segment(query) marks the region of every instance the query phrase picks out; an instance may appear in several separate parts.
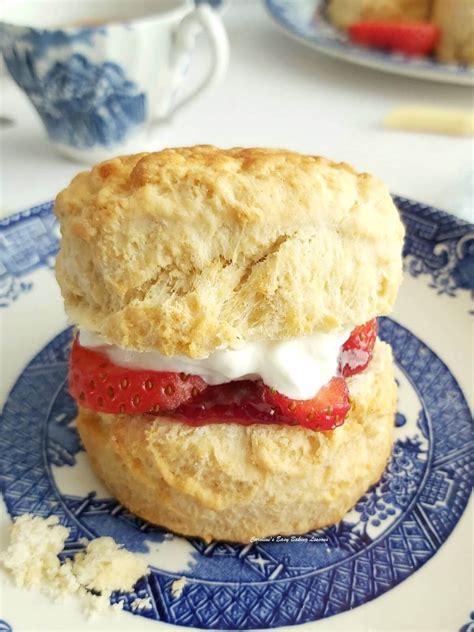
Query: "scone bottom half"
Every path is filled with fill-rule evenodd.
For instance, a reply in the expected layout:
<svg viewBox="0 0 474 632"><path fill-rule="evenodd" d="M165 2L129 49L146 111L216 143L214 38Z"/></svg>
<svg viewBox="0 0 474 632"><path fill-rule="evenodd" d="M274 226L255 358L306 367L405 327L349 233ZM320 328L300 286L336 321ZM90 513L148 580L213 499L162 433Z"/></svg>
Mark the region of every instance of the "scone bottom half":
<svg viewBox="0 0 474 632"><path fill-rule="evenodd" d="M377 340L377 316L391 310L401 277L402 224L388 192L377 179L323 159L279 150L245 149L220 150L207 145L118 158L78 175L58 197L55 208L61 224L62 242L56 270L68 314L80 331L72 343L69 376L69 390L79 407L78 428L95 470L119 501L143 518L183 534L245 542L265 535L299 533L336 522L381 475L392 446L395 388L389 347ZM352 461L352 476L346 467Z"/></svg>
<svg viewBox="0 0 474 632"><path fill-rule="evenodd" d="M396 406L396 388L390 346L377 341L373 359L366 371L349 379L348 386L351 396L351 408L343 425L333 431L315 432L299 426L260 424L219 423L193 427L166 416L124 415L107 414L80 407L76 425L95 472L114 496L127 508L145 520L183 535L200 537L207 541L216 539L246 543L266 536L300 534L338 522L368 488L380 479L392 449Z"/></svg>

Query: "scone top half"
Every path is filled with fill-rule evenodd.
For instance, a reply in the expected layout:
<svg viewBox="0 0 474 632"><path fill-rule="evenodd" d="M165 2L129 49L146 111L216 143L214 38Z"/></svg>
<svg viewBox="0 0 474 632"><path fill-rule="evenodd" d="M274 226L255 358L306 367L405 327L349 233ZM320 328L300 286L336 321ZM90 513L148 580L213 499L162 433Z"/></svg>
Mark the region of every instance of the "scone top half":
<svg viewBox="0 0 474 632"><path fill-rule="evenodd" d="M108 344L137 351L156 351L165 356L207 357L217 349L234 349L252 341L292 339L322 333L347 331L391 310L401 281L402 222L386 188L377 178L323 158L270 149L218 149L207 145L115 158L78 175L56 199L55 210L61 225L62 241L56 269L68 316L79 328L99 334Z"/></svg>

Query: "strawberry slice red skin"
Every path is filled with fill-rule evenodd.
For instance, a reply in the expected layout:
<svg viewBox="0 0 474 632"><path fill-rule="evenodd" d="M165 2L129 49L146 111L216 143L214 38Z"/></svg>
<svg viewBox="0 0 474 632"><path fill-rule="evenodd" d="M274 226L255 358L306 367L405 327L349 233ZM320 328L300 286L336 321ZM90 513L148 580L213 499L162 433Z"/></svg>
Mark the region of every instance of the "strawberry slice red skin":
<svg viewBox="0 0 474 632"><path fill-rule="evenodd" d="M84 407L112 414L133 414L146 413L154 415L163 413L192 425L204 425L210 423L232 422L247 425L258 423L297 425L318 431L329 431L343 424L350 407L349 395L345 379L364 370L371 360L378 331L377 320L373 320L355 328L343 346L340 353L338 375L320 389L315 398L308 400L292 400L260 382L239 381L219 386L209 386L199 376L147 370L136 370L115 365L100 351L84 348L75 340L71 353L69 382L71 395Z"/></svg>
<svg viewBox="0 0 474 632"><path fill-rule="evenodd" d="M440 28L433 24L422 22L401 22L376 21L372 22L358 22L349 27L349 36L352 42L365 46L399 52L409 56L424 56L430 54L436 46L440 36Z"/></svg>
<svg viewBox="0 0 474 632"><path fill-rule="evenodd" d="M70 357L69 382L70 393L80 406L111 414L133 414L153 411L156 414L173 410L186 401L195 396L207 388L207 383L198 376L169 372L160 372L148 370L131 370L126 367L121 367L112 363L104 353L83 347L76 340L73 344Z"/></svg>
<svg viewBox="0 0 474 632"><path fill-rule="evenodd" d="M263 398L267 403L276 408L279 415L289 423L297 424L309 429L321 431L329 431L343 424L350 409L349 393L344 378L340 377L334 377L325 385L319 391L313 399L305 400L297 400L288 398L270 387L263 385Z"/></svg>
<svg viewBox="0 0 474 632"><path fill-rule="evenodd" d="M364 324L353 329L350 336L343 346L339 358L339 373L344 377L350 377L363 371L367 367L373 356L373 351L378 332L378 324L376 318Z"/></svg>

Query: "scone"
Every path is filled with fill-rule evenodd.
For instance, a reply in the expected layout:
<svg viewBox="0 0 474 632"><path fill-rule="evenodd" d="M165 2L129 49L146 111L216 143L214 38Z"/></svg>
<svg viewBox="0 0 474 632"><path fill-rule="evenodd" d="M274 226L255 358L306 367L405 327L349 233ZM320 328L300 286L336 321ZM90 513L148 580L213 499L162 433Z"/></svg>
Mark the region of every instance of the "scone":
<svg viewBox="0 0 474 632"><path fill-rule="evenodd" d="M267 535L299 533L337 522L367 489L380 478L391 449L396 398L390 347L378 341L376 316L390 312L401 280L402 224L388 191L377 179L321 158L272 149L221 149L199 146L117 158L78 175L56 199L55 209L61 225L62 240L56 270L68 314L79 329L71 351L70 390L79 407L77 426L96 472L121 503L146 520L187 535L244 542Z"/></svg>
<svg viewBox="0 0 474 632"><path fill-rule="evenodd" d="M474 65L474 0L434 0L432 16L432 21L440 27L441 33L441 37L436 52L436 56L441 62L448 63L460 63Z"/></svg>
<svg viewBox="0 0 474 632"><path fill-rule="evenodd" d="M412 22L424 21L428 19L432 0L330 0L327 9L329 19L337 28L345 30L354 23L366 21L389 21ZM445 0L440 0L441 5Z"/></svg>

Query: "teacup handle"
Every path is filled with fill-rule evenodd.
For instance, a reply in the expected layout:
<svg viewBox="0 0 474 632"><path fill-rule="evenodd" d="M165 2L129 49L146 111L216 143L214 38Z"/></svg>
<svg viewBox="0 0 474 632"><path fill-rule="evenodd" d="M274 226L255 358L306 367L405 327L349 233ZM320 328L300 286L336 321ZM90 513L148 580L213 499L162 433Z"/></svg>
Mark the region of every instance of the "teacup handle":
<svg viewBox="0 0 474 632"><path fill-rule="evenodd" d="M173 115L186 106L198 96L210 88L223 77L227 69L229 57L229 43L226 31L220 18L212 8L205 5L201 5L185 16L178 26L175 32L172 53L172 66L175 76L182 76L188 63L189 53L194 45L197 33L201 30L206 34L211 46L211 63L208 73L202 81L190 94L171 106L169 115Z"/></svg>

